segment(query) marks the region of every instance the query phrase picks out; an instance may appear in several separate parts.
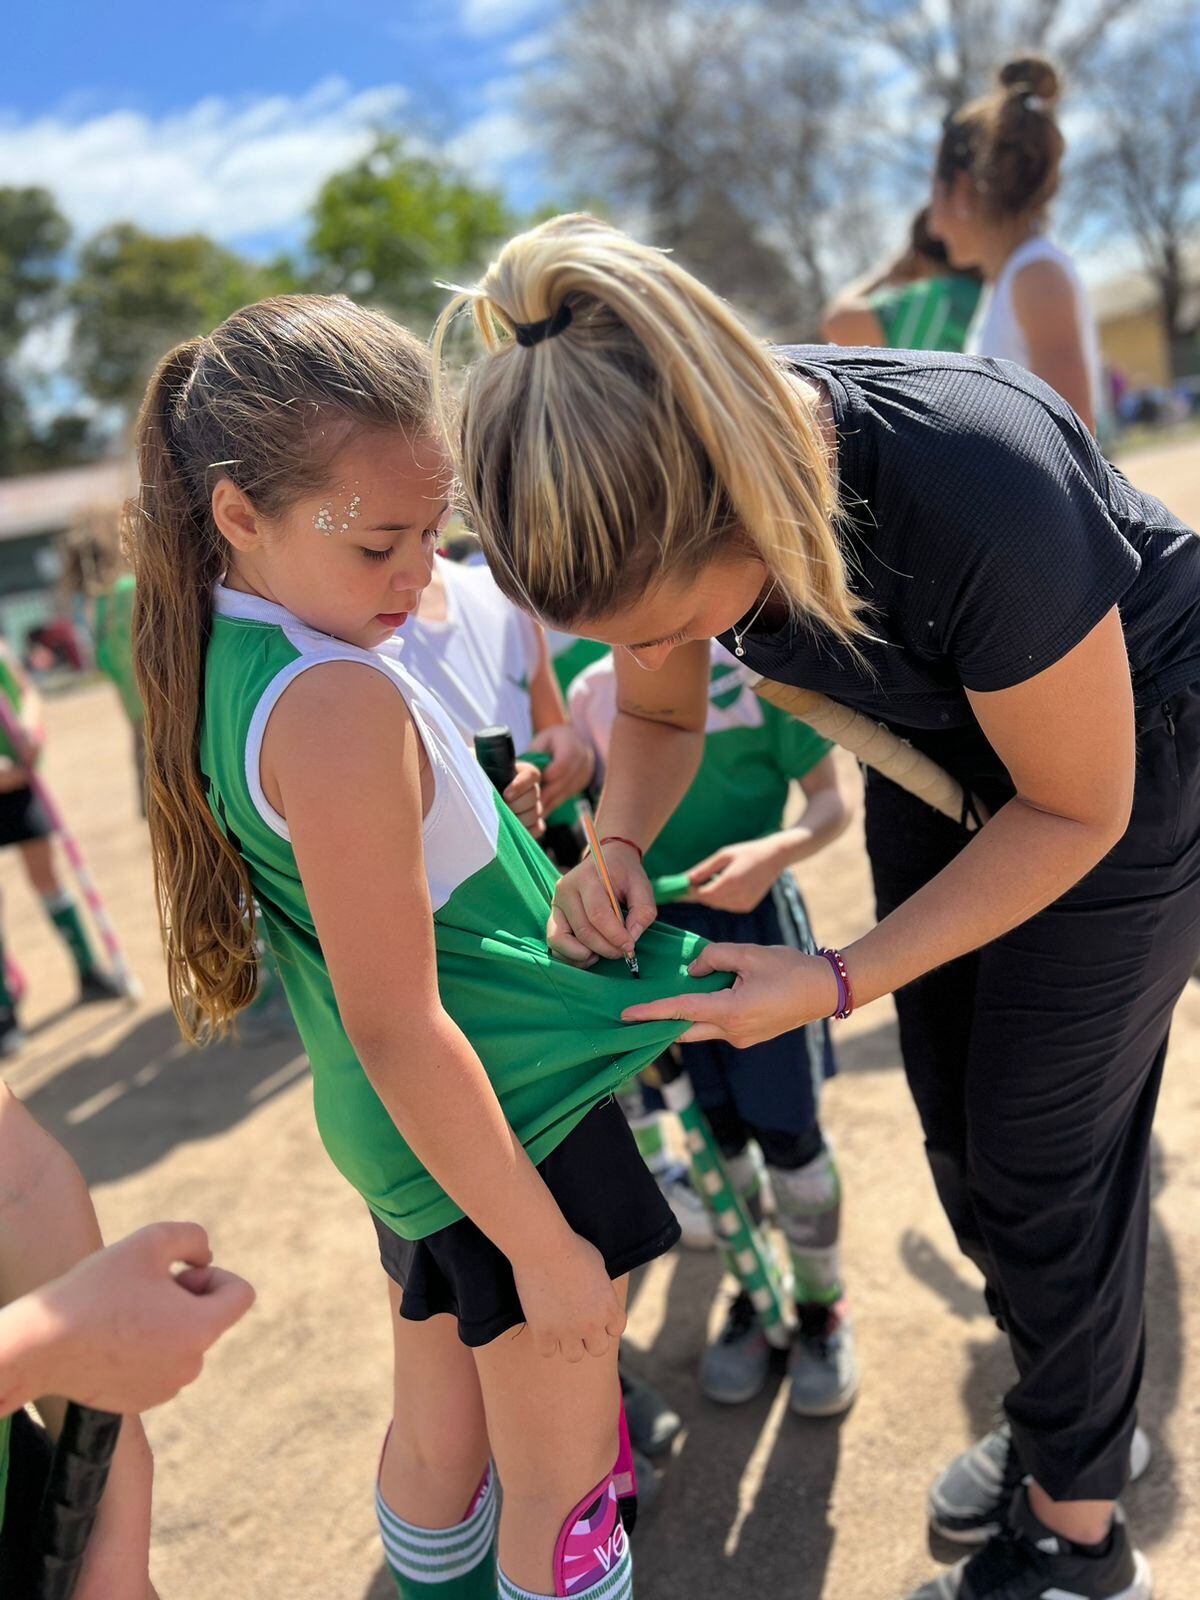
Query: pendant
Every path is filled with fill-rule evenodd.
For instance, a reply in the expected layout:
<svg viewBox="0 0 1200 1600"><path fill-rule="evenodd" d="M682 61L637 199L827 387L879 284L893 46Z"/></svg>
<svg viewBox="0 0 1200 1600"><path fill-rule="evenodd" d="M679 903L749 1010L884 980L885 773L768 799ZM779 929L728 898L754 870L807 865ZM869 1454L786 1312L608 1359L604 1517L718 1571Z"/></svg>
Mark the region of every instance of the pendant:
<svg viewBox="0 0 1200 1600"><path fill-rule="evenodd" d="M740 642L735 645L735 655L739 658L743 658L745 654L742 644Z"/></svg>

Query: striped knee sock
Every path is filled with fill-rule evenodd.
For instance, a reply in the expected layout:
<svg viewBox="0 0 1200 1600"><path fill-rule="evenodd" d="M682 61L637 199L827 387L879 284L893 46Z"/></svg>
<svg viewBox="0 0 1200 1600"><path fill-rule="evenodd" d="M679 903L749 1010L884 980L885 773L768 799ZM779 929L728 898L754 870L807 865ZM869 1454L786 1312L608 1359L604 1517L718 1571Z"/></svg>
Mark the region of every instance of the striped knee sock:
<svg viewBox="0 0 1200 1600"><path fill-rule="evenodd" d="M402 1600L496 1600L496 1574L494 1545L497 1511L494 1475L490 1467L464 1521L445 1529L426 1529L403 1521L386 1503L377 1485L376 1509L387 1562Z"/></svg>
<svg viewBox="0 0 1200 1600"><path fill-rule="evenodd" d="M628 1542L625 1541L623 1553L604 1577L586 1589L569 1590L570 1600L633 1600L632 1563ZM558 1596L542 1596L518 1586L508 1579L502 1570L498 1570L498 1600L559 1600Z"/></svg>
<svg viewBox="0 0 1200 1600"><path fill-rule="evenodd" d="M839 1239L841 1200L840 1179L832 1151L826 1145L811 1162L796 1170L769 1169L777 1206L778 1221L787 1240L795 1282L795 1298L799 1304L833 1305L843 1293Z"/></svg>

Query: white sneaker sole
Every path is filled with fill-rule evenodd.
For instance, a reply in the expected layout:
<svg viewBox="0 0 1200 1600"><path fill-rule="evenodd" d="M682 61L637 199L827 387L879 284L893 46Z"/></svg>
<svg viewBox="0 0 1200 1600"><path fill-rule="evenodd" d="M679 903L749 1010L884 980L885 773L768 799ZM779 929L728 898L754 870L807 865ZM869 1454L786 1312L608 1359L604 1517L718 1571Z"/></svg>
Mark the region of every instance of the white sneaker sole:
<svg viewBox="0 0 1200 1600"><path fill-rule="evenodd" d="M930 1529L943 1541L964 1547L980 1546L1001 1530L1002 1522L998 1521L966 1529L957 1529L944 1525L940 1519L945 1509L938 1506L931 1491L927 1504L927 1513ZM1148 1436L1138 1427L1132 1439L1130 1462L1130 1484L1134 1483L1143 1476L1152 1458L1152 1448ZM1131 1600L1141 1600L1135 1588L1131 1593ZM1117 1596L1114 1600L1125 1600L1125 1596Z"/></svg>

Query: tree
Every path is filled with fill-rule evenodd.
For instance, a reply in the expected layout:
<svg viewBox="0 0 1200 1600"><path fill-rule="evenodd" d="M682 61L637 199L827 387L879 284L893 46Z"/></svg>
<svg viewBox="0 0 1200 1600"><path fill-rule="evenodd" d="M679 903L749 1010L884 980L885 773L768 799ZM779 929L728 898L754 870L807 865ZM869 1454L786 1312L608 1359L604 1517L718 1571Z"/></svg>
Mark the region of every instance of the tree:
<svg viewBox="0 0 1200 1600"><path fill-rule="evenodd" d="M418 152L400 135L383 132L362 159L324 183L313 206L306 252L315 287L378 303L408 321L425 325L432 322L447 297L434 280L472 277L513 229L514 222L499 192L474 185L441 155Z"/></svg>
<svg viewBox="0 0 1200 1600"><path fill-rule="evenodd" d="M1143 41L1112 59L1079 177L1079 188L1093 216L1105 218L1119 230L1133 229L1145 267L1160 289L1163 322L1177 371L1182 374L1188 364L1184 352L1197 327L1194 298L1189 311L1189 290L1195 289L1200 256L1200 38L1194 28L1183 27L1151 43Z"/></svg>
<svg viewBox="0 0 1200 1600"><path fill-rule="evenodd" d="M71 231L48 191L40 188L0 187L0 474L22 469L32 430L27 400L16 370L15 356L23 338L44 318L52 314L60 284L63 258Z"/></svg>
<svg viewBox="0 0 1200 1600"><path fill-rule="evenodd" d="M295 275L286 262L258 266L200 234L172 237L152 235L129 223L119 223L101 230L83 246L67 298L74 315L71 361L83 389L95 399L131 410L140 398L146 380L158 357L175 342L208 331L242 304L296 287Z"/></svg>
<svg viewBox="0 0 1200 1600"><path fill-rule="evenodd" d="M654 241L673 250L717 291L735 299L777 332L809 332L823 298L831 243L824 225L840 180L837 151L842 115L850 99L848 74L811 30L754 5L686 0L575 0L551 35L550 48L529 89L530 108L562 170L575 180L603 187L625 211L639 214Z"/></svg>

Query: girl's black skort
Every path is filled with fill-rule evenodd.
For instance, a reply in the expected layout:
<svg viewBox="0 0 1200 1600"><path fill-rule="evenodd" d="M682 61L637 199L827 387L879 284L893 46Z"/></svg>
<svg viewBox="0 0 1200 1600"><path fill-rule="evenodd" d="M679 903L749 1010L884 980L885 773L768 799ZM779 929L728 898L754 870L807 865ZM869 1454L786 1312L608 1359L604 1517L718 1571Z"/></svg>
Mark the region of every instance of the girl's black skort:
<svg viewBox="0 0 1200 1600"><path fill-rule="evenodd" d="M538 1168L570 1227L600 1250L611 1278L616 1279L672 1249L680 1237L679 1225L637 1149L630 1127L611 1097L593 1108ZM401 1314L406 1320L423 1321L437 1314L455 1315L463 1344L480 1348L525 1321L509 1259L466 1217L418 1241L404 1240L373 1215L383 1269L404 1290Z"/></svg>
<svg viewBox="0 0 1200 1600"><path fill-rule="evenodd" d="M30 787L23 787L7 792L0 792L0 847L12 845L48 837L52 834L53 830L42 804Z"/></svg>

